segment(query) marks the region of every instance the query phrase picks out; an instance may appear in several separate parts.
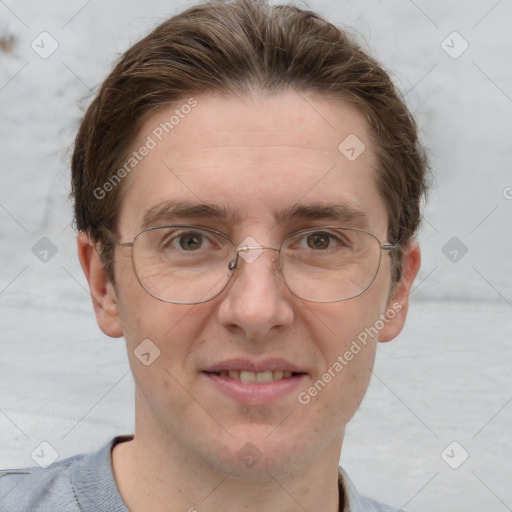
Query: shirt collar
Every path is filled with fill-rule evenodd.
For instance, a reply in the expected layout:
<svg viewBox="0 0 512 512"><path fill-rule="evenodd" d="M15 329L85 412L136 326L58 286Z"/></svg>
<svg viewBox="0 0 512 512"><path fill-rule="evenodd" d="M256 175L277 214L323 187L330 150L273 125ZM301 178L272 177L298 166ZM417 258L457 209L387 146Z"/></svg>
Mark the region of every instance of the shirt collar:
<svg viewBox="0 0 512 512"><path fill-rule="evenodd" d="M339 466L338 471L338 476L340 499L340 512L377 512L383 508L376 507L376 503L360 495L356 488L343 469Z"/></svg>

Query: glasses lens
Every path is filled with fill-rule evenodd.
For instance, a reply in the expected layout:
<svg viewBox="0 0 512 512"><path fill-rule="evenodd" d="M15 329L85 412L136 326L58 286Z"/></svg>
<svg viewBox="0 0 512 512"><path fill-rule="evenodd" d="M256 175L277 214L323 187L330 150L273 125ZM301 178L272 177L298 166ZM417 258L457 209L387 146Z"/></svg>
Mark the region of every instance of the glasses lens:
<svg viewBox="0 0 512 512"><path fill-rule="evenodd" d="M288 287L296 295L311 302L332 302L346 300L360 295L371 285L378 271L381 253L380 242L371 234L358 230L334 228L320 228L316 230L310 230L297 233L286 238L281 246L280 263L283 275Z"/></svg>
<svg viewBox="0 0 512 512"><path fill-rule="evenodd" d="M151 228L139 234L134 240L132 256L136 275L141 285L149 294L162 301L175 303L190 304L205 302L213 298L221 292L231 277L231 272L227 267L236 255L236 250L232 243L223 235L211 230L189 226L170 226L172 227Z"/></svg>

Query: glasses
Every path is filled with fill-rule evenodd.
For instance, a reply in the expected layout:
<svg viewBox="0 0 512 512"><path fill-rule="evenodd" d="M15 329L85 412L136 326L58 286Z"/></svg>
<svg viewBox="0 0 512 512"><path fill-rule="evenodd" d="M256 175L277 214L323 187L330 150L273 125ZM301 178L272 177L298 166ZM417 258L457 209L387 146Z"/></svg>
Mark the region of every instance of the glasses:
<svg viewBox="0 0 512 512"><path fill-rule="evenodd" d="M262 246L250 237L237 246L227 235L212 229L190 225L179 224L148 228L136 235L132 242L116 243L123 247L131 247L131 254L134 271L141 286L149 294L160 301L177 304L194 304L207 302L218 296L226 287L243 259L249 265L266 249L277 252L277 265L284 282L294 295L311 302L338 302L357 297L370 287L379 270L382 250L389 251L397 249L400 245L382 244L376 236L358 229L326 226L294 232L286 236L279 247Z"/></svg>

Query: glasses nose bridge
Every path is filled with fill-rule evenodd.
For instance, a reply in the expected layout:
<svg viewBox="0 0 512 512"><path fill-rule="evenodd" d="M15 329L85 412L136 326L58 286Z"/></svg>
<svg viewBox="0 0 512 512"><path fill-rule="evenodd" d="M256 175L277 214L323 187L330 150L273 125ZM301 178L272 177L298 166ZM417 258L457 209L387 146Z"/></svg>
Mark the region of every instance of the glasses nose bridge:
<svg viewBox="0 0 512 512"><path fill-rule="evenodd" d="M279 254L281 249L279 247L260 245L257 241L253 241L257 243L254 245L250 245L242 243L235 247L235 257L230 262L228 266L229 270L234 270L238 268L239 258L243 259L247 263L251 263L255 261L263 252L263 250L273 250ZM277 258L272 258L272 261L275 262Z"/></svg>
<svg viewBox="0 0 512 512"><path fill-rule="evenodd" d="M248 252L252 250L261 250L268 249L273 250L279 252L281 248L277 247L270 246L254 245L251 246L247 245L240 245L236 247L236 251L239 255L240 252Z"/></svg>

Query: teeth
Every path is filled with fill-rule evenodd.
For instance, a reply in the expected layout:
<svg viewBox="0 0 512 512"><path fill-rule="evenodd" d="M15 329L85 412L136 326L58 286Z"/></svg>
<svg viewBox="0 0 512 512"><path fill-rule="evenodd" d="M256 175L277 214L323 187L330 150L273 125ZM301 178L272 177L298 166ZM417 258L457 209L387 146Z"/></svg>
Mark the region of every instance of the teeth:
<svg viewBox="0 0 512 512"><path fill-rule="evenodd" d="M283 378L284 374L284 372L279 370L278 371L270 372L273 373L272 378L273 376L273 380L279 380ZM290 373L290 377L291 375L291 373L289 372L286 373Z"/></svg>
<svg viewBox="0 0 512 512"><path fill-rule="evenodd" d="M263 372L259 372L255 374L256 378L257 383L268 383L273 381L274 380L272 371L267 371Z"/></svg>
<svg viewBox="0 0 512 512"><path fill-rule="evenodd" d="M240 371L240 380L243 382L247 383L251 383L256 382L257 374L253 372L245 371Z"/></svg>
<svg viewBox="0 0 512 512"><path fill-rule="evenodd" d="M247 383L268 383L285 378L289 378L292 376L292 372L279 370L273 371L253 372L249 371L228 370L219 372L219 376L227 377Z"/></svg>

